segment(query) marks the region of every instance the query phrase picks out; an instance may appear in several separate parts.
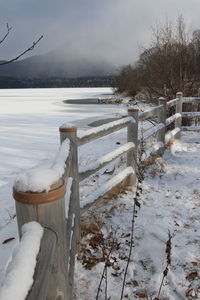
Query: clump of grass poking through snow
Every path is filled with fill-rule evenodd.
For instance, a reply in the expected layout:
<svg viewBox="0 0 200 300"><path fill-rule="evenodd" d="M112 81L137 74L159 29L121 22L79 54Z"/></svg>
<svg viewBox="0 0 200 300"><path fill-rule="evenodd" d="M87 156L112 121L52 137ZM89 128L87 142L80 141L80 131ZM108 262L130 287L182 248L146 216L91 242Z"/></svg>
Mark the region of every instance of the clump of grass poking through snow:
<svg viewBox="0 0 200 300"><path fill-rule="evenodd" d="M166 250L165 248L166 255L166 264L167 262L165 270L163 271L163 275L161 283L159 289L158 294L156 298L153 300L159 300L160 295L164 282L164 280L168 273L170 264L171 264L171 254L172 244L171 242L172 236L169 230L168 233L168 239L166 243Z"/></svg>

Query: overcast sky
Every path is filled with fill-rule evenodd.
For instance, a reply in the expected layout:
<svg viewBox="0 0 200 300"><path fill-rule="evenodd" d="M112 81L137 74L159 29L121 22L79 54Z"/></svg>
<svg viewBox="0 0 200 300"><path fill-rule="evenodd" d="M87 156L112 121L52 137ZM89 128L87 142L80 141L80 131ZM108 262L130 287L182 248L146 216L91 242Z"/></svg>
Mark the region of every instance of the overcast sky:
<svg viewBox="0 0 200 300"><path fill-rule="evenodd" d="M132 62L138 57L140 45L148 45L151 33L151 27L157 23L161 22L167 17L172 20L177 18L178 14L182 14L185 18L188 24L194 28L200 28L200 0L0 0L0 21L1 37L6 32L6 23L13 27L12 31L6 42L1 45L0 52L0 59L7 59L17 54L28 46L42 34L45 37L30 55L42 54L52 50L65 44L64 48L69 46L76 51L88 53L89 55L97 53L101 58L106 57L112 62L116 62L119 64Z"/></svg>

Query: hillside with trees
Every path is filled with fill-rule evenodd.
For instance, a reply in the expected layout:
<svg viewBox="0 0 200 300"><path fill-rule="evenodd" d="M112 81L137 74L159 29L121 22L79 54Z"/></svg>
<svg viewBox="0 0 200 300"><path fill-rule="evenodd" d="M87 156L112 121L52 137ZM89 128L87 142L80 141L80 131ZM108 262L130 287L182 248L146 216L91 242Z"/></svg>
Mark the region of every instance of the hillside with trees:
<svg viewBox="0 0 200 300"><path fill-rule="evenodd" d="M200 30L189 31L182 16L179 16L175 24L167 20L164 24L157 26L152 31L151 45L142 51L138 60L134 65L123 66L120 71L120 74L117 78L116 83L117 91L125 94L134 96L140 92L144 93L151 102L155 98L161 95L165 95L168 98L173 97L177 91L181 90L186 95L196 94L200 84Z"/></svg>

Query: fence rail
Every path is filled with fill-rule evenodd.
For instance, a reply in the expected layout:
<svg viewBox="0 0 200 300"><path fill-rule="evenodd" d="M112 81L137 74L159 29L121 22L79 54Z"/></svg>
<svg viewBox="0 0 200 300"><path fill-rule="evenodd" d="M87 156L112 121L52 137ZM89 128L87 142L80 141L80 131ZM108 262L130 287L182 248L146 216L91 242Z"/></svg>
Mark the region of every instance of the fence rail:
<svg viewBox="0 0 200 300"><path fill-rule="evenodd" d="M168 102L163 98L159 98L159 105L141 113L136 109L129 108L127 116L119 120L82 132L77 132L77 127L64 124L59 128L61 145L67 138L70 142L69 152L66 161L65 170L59 182L54 185L48 193L43 192L39 194L29 191L24 193L14 190L14 197L16 201L16 208L19 232L21 235L21 226L25 223L34 220L40 223L44 228L48 228L45 232L42 242L34 277L35 281L26 299L27 300L37 299L60 300L72 300L73 296L73 292L75 261L75 257L80 236L80 215L86 210L114 188L126 185L136 187L138 162L138 148L141 141L138 137L139 128L141 123L153 118L157 123L155 126L145 131L142 139L146 141L155 136L154 141L146 151L141 160L146 160L151 156L157 154L162 154L167 143L174 139L180 139L182 116L189 118L194 112L186 112L182 113L182 103L187 101L192 102L182 97L182 93L177 93L176 99L171 100ZM79 168L78 161L78 151L79 147L93 141L125 128L127 129L127 142L115 150L99 158L94 162L83 168ZM126 155L126 167L121 172L114 176L101 187L86 199L81 201L79 194L79 183L95 173L112 161L120 157L122 155ZM167 117L167 109L175 107L173 114ZM174 128L167 131L168 126L174 124ZM200 100L200 98L191 98L193 102ZM196 116L200 117L200 112L195 112ZM65 200L65 187L67 190L67 196ZM42 203L37 199L43 199Z"/></svg>
<svg viewBox="0 0 200 300"><path fill-rule="evenodd" d="M128 127L126 126L132 122L135 122L133 118L129 117L126 117L126 118L119 119L121 120L111 122L105 125L100 126L95 128L96 129L91 129L83 133L79 133L78 135L78 139L77 140L78 146L83 145L87 143L91 142L99 138L101 138L103 137L119 130Z"/></svg>
<svg viewBox="0 0 200 300"><path fill-rule="evenodd" d="M48 291L50 281L50 277L52 269L55 254L57 239L55 232L44 227L44 231L40 246L40 251L37 258L37 263L35 269L34 278L34 282L30 291L27 297L26 296L26 300L42 300L46 299L46 298Z"/></svg>

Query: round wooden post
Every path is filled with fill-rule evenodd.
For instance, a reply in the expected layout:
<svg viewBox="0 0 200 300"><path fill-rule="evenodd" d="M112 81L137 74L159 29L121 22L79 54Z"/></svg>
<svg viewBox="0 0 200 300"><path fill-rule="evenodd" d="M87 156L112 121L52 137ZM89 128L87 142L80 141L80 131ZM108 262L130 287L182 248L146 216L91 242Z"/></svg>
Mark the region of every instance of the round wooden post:
<svg viewBox="0 0 200 300"><path fill-rule="evenodd" d="M16 209L18 226L20 237L21 235L21 229L22 225L26 223L31 221L35 221L39 222L42 226L47 228L51 230L56 233L57 239L55 254L50 279L47 297L48 300L63 300L67 299L67 288L66 283L68 275L66 271L66 236L65 215L65 211L64 198L66 190L64 179L60 179L59 181L51 186L51 189L48 193L44 192L40 193L28 192L21 192L13 189L13 196L16 202Z"/></svg>
<svg viewBox="0 0 200 300"><path fill-rule="evenodd" d="M128 126L127 136L127 140L128 142L132 142L135 144L135 148L134 150L127 153L127 166L132 166L135 171L135 175L130 177L130 185L136 185L136 175L138 167L137 161L138 149L138 113L139 113L138 109L137 109L132 108L128 109L128 115L131 117L133 117L135 122L130 123Z"/></svg>
<svg viewBox="0 0 200 300"><path fill-rule="evenodd" d="M182 106L183 98L183 94L182 92L178 92L176 95L176 97L178 100L176 106L176 113L178 113L182 114ZM175 127L180 129L180 132L177 133L175 137L176 139L180 139L181 135L181 129L182 121L182 117L178 118L177 118L175 122Z"/></svg>
<svg viewBox="0 0 200 300"><path fill-rule="evenodd" d="M69 299L72 300L74 280L75 262L75 257L79 242L80 238L80 209L79 186L79 177L78 160L77 137L77 127L73 126L62 125L59 129L60 133L60 138L61 144L67 137L70 141L72 150L72 157L69 176L73 179L72 183L70 199L69 206L67 222L67 245L68 249L67 253L69 256L69 268L68 266L69 274Z"/></svg>
<svg viewBox="0 0 200 300"><path fill-rule="evenodd" d="M159 105L162 105L163 106L159 113L158 118L158 123L161 123L165 125L165 127L160 130L159 129L158 136L158 141L163 143L163 147L160 150L160 152L161 156L164 152L165 139L166 127L166 99L162 97L160 97L159 100Z"/></svg>

